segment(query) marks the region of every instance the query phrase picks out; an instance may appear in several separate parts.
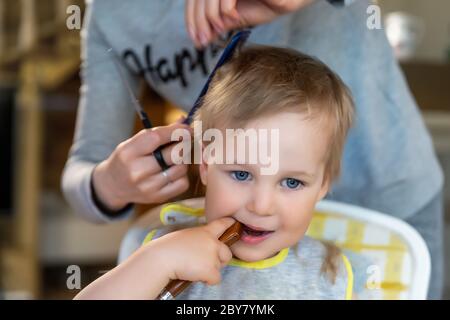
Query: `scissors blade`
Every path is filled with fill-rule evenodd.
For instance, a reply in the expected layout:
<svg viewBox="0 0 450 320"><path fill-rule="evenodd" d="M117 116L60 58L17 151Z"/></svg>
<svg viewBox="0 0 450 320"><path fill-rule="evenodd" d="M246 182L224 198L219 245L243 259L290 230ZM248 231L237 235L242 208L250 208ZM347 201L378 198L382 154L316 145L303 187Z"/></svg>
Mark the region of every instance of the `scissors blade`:
<svg viewBox="0 0 450 320"><path fill-rule="evenodd" d="M132 102L133 106L138 114L139 117L143 123L145 128L151 128L152 126L147 114L146 113L143 108L139 101L135 95L129 83L126 78L124 73L121 67L118 62L114 59L113 58L113 62L120 76L122 82L126 88L128 92L130 98Z"/></svg>

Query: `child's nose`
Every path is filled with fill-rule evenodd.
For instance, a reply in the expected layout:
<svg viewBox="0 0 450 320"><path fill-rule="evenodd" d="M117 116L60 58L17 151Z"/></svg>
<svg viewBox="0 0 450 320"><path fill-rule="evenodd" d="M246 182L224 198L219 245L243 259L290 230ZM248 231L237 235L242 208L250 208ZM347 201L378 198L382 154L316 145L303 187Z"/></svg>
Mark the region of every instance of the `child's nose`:
<svg viewBox="0 0 450 320"><path fill-rule="evenodd" d="M254 188L253 193L249 200L247 204L247 210L258 215L273 215L275 211L274 208L274 191L267 187L262 186Z"/></svg>

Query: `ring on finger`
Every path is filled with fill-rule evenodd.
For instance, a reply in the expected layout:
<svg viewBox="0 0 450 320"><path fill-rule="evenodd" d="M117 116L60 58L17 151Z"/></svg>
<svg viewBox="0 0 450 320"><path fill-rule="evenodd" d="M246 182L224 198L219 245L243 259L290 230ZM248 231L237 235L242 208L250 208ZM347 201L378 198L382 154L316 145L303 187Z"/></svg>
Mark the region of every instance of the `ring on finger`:
<svg viewBox="0 0 450 320"><path fill-rule="evenodd" d="M167 172L167 171L164 170L163 172L162 170L162 174L165 178L167 182L167 184L173 183L172 182Z"/></svg>

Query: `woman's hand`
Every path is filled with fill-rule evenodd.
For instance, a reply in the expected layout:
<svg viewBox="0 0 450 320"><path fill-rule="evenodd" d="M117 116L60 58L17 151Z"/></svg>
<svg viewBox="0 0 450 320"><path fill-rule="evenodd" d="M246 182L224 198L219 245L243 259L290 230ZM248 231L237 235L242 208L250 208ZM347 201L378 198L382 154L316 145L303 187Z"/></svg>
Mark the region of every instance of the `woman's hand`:
<svg viewBox="0 0 450 320"><path fill-rule="evenodd" d="M315 0L186 0L185 13L186 26L189 34L197 47L203 47L215 39L221 34L233 29L257 25L269 22L281 15L301 9Z"/></svg>
<svg viewBox="0 0 450 320"><path fill-rule="evenodd" d="M171 280L176 279L192 281L201 281L210 285L214 285L219 283L221 279L220 270L231 260L232 256L231 249L217 239L236 221L228 217L215 220L204 226L193 228L185 229L168 234L149 243L149 250L153 250L158 252L159 262L162 263L161 267L168 271L168 276Z"/></svg>
<svg viewBox="0 0 450 320"><path fill-rule="evenodd" d="M109 158L99 164L93 172L93 184L96 194L101 202L108 208L114 211L123 208L129 203L161 203L186 191L189 187L189 182L187 176L187 164L180 164L171 166L163 176L160 165L151 153L161 145L171 142L171 135L174 130L182 128L188 130L192 130L187 126L178 122L168 126L142 130L134 136L118 145ZM172 165L171 152L176 143L163 149L162 154L167 164Z"/></svg>

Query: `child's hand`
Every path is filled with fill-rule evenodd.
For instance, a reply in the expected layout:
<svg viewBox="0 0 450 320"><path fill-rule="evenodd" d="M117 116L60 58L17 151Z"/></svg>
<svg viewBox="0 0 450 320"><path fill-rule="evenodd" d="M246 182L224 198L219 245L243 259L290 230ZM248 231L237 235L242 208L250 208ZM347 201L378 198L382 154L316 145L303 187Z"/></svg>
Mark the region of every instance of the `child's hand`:
<svg viewBox="0 0 450 320"><path fill-rule="evenodd" d="M154 299L172 278L191 281L202 281L212 285L220 282L220 270L232 257L231 250L217 239L235 222L232 218L223 218L214 221L205 226L177 231L169 234L150 242L139 249L125 261L83 289L75 298L80 299Z"/></svg>
<svg viewBox="0 0 450 320"><path fill-rule="evenodd" d="M214 221L204 226L177 231L166 235L149 243L153 249L158 251L157 255L160 260L161 266L167 268L170 279L176 279L192 281L200 281L205 282L210 285L218 284L221 280L220 269L224 266L231 260L232 256L231 250L223 243L217 239L236 221L231 218L223 218Z"/></svg>

